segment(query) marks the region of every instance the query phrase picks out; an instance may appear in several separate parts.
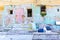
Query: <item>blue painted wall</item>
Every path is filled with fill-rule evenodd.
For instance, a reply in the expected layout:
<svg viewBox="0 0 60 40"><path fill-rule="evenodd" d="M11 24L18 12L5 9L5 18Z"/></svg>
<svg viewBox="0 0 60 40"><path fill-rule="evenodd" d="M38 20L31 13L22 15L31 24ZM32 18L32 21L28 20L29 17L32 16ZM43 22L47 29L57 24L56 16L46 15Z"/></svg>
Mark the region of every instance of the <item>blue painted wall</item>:
<svg viewBox="0 0 60 40"><path fill-rule="evenodd" d="M14 7L16 8L24 8L24 12L26 13L24 13L27 18L27 8L32 8L33 14L34 23L35 22L42 22L43 19L40 14L40 8L41 7L30 4L27 4L18 6ZM46 14L45 18L49 18L53 19L55 16L59 16L60 18L60 11L58 13L57 11L58 7L60 9L60 6L59 6L55 7L54 7L46 9L47 16ZM7 16L9 13L8 12L9 6L5 6L5 9L3 13L3 16Z"/></svg>
<svg viewBox="0 0 60 40"><path fill-rule="evenodd" d="M56 16L60 17L60 11L58 13L57 9L59 8L59 10L60 10L60 6L53 7L51 8L47 8L46 10L47 16L46 14L45 19L42 18L40 14L40 6L36 6L32 4L27 4L23 5L17 6L15 8L16 11L16 8L24 8L24 13L27 19L27 8L32 8L33 14L33 19L35 23L43 23L43 20L45 24L54 24L56 20L53 18ZM6 16L10 13L8 13L9 6L5 6L5 9L3 13L3 26L6 24L4 23L6 18L4 17ZM12 21L15 22L15 21L16 20ZM13 15L15 15L14 13Z"/></svg>

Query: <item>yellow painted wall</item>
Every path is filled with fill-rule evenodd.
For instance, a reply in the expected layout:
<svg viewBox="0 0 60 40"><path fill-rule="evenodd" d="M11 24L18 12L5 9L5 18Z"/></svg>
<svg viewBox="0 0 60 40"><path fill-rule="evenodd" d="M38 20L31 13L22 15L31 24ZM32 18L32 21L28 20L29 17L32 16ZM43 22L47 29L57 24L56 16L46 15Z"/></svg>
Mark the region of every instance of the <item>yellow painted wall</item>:
<svg viewBox="0 0 60 40"><path fill-rule="evenodd" d="M26 4L30 4L41 5L41 4L46 5L60 5L60 0L36 0L38 1L34 0L0 0L0 5L11 5L9 4L15 5Z"/></svg>
<svg viewBox="0 0 60 40"><path fill-rule="evenodd" d="M37 3L37 5L42 5L40 4L47 5L60 5L60 0L38 0Z"/></svg>
<svg viewBox="0 0 60 40"><path fill-rule="evenodd" d="M0 12L3 11L4 11L4 5L0 5Z"/></svg>
<svg viewBox="0 0 60 40"><path fill-rule="evenodd" d="M0 4L3 5L8 5L12 4L13 5L17 5L28 4L33 4L35 0L12 0L10 1L6 0L2 0L4 1L0 1Z"/></svg>

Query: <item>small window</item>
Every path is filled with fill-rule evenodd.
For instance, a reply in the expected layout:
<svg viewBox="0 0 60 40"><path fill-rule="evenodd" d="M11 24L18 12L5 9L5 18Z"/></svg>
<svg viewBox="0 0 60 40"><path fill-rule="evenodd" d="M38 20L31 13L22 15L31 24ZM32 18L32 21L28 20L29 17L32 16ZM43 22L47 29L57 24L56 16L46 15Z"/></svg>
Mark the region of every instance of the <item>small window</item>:
<svg viewBox="0 0 60 40"><path fill-rule="evenodd" d="M47 6L43 5L41 7L41 12L45 12L46 11L46 7Z"/></svg>
<svg viewBox="0 0 60 40"><path fill-rule="evenodd" d="M59 9L57 9L57 12L59 12Z"/></svg>
<svg viewBox="0 0 60 40"><path fill-rule="evenodd" d="M13 14L13 10L10 10L10 14Z"/></svg>
<svg viewBox="0 0 60 40"><path fill-rule="evenodd" d="M41 5L41 12L40 14L43 18L46 14L46 6L45 5Z"/></svg>
<svg viewBox="0 0 60 40"><path fill-rule="evenodd" d="M32 17L32 9L27 9L27 15L28 17Z"/></svg>

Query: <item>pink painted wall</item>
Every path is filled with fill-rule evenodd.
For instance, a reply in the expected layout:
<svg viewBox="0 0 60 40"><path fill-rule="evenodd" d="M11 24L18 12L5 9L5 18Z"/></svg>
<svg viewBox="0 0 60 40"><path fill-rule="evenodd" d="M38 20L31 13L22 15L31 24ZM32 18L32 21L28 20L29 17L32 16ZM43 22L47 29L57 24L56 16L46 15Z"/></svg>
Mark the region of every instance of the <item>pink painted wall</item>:
<svg viewBox="0 0 60 40"><path fill-rule="evenodd" d="M24 15L24 9L22 8L15 10L16 16L16 21L17 23L21 23L23 20L22 15Z"/></svg>

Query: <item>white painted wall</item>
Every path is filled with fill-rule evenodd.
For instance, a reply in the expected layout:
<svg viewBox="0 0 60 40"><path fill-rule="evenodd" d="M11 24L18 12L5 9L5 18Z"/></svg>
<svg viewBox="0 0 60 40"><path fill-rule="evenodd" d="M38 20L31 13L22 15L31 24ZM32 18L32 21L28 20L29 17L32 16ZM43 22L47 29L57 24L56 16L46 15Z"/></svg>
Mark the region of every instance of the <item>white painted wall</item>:
<svg viewBox="0 0 60 40"><path fill-rule="evenodd" d="M48 20L45 20L46 23L52 21L51 25L53 22L54 21L56 21L55 17L56 19L56 16L58 20L60 17L60 6L55 6L51 8L47 8L46 10L47 14L45 18L46 19ZM59 9L59 12L56 10Z"/></svg>

